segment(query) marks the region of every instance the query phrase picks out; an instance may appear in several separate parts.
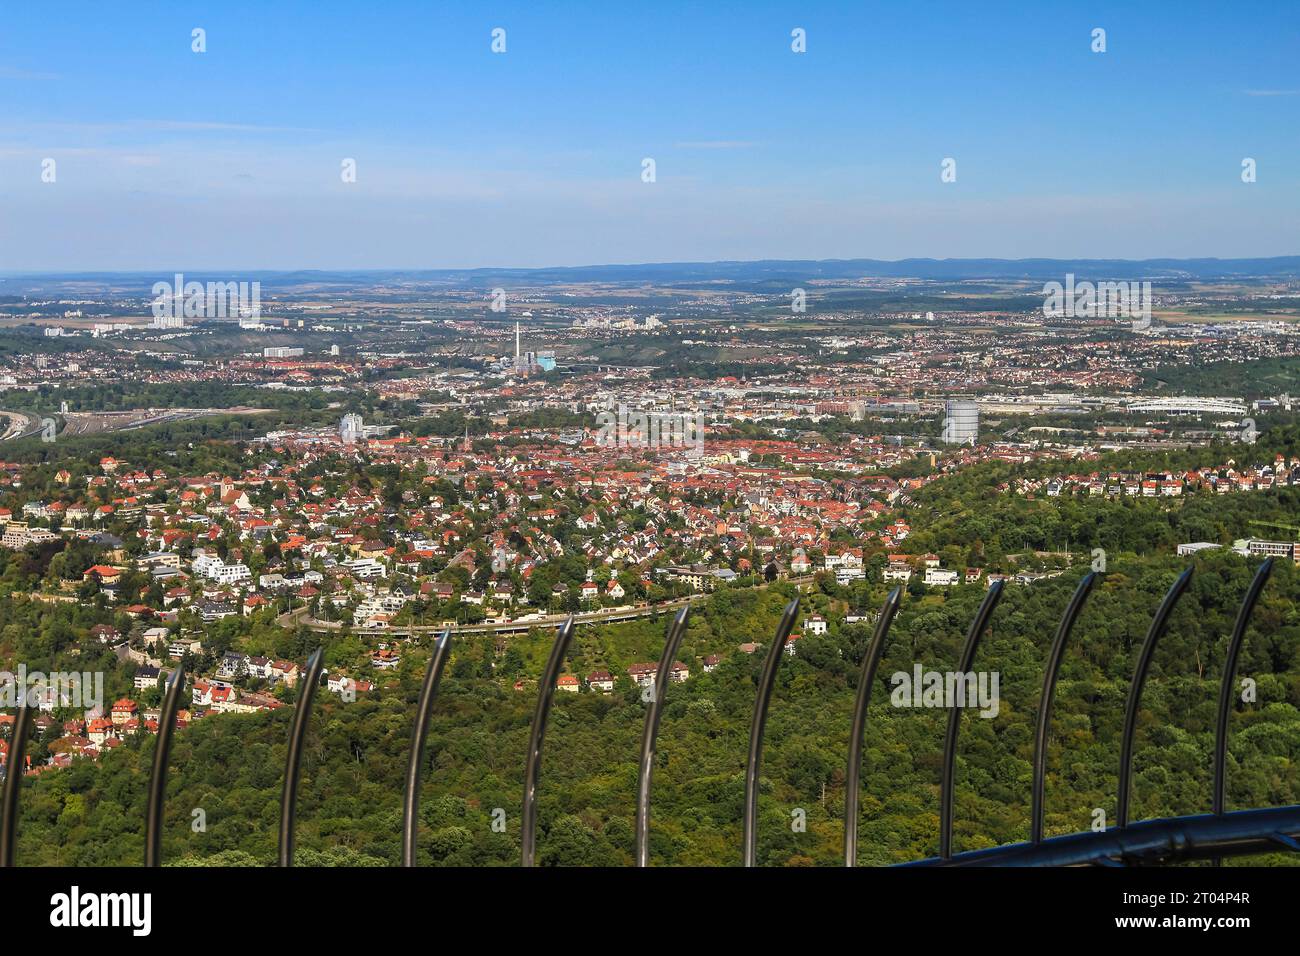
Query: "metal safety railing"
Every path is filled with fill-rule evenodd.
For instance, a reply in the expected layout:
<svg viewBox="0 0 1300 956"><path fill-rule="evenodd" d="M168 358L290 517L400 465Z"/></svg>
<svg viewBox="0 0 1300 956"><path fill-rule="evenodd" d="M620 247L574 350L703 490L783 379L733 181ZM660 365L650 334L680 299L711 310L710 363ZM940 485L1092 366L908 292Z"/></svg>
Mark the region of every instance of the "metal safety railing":
<svg viewBox="0 0 1300 956"><path fill-rule="evenodd" d="M1119 763L1116 827L1043 839L1046 752L1057 679L1069 635L1100 575L1093 571L1082 579L1066 608L1050 646L1035 733L1029 842L953 854L952 849L956 755L963 706L950 700L941 775L939 856L903 866L1038 866L1151 864L1204 859L1217 863L1223 857L1280 850L1300 852L1300 805L1224 812L1228 725L1237 661L1251 615L1274 567L1271 557L1259 567L1238 610L1222 673L1215 729L1212 810L1209 814L1129 822L1133 745L1142 692L1157 643L1167 629L1175 606L1188 589L1193 570L1187 567L1165 594L1140 648L1126 703ZM862 662L851 727L844 800L844 866L856 867L862 754L869 702L890 629L901 604L902 588L894 588L884 602ZM758 812L763 734L780 664L801 606L797 596L785 607L758 679L746 761L741 860L746 868L757 864ZM637 784L635 865L648 866L652 775L668 677L689 622L689 606L672 617L655 681L649 686ZM536 864L537 800L544 736L558 678L576 629L572 616L558 628L542 677L527 750L521 826L521 862L526 868ZM435 642L419 695L405 782L402 828L402 866L416 866L419 792L430 717L440 680L450 653L451 635L447 630ZM292 866L298 784L308 721L324 664L321 648L310 654L291 723L281 804L278 864ZM164 796L172 738L185 681L179 666L167 680L146 803L145 866L160 866ZM31 723L30 707L23 699L14 721L0 801L0 866L13 866L23 757ZM1004 581L991 584L968 631L960 653L959 672L971 673L980 641L1002 597Z"/></svg>
<svg viewBox="0 0 1300 956"><path fill-rule="evenodd" d="M951 853L956 747L962 710L955 700L950 705L942 767L940 819L940 856L949 860ZM974 658L979 641L1003 593L1005 582L999 579L991 584L970 628L964 644L958 668L958 674L967 674L973 671Z"/></svg>
<svg viewBox="0 0 1300 956"><path fill-rule="evenodd" d="M768 652L760 679L751 724L745 778L745 797L743 821L743 862L746 867L756 866L759 776L763 743L763 732L775 684L776 670L797 616L799 605L797 597L787 605L778 626L775 638Z"/></svg>
<svg viewBox="0 0 1300 956"><path fill-rule="evenodd" d="M428 664L417 706L417 712L409 758L404 797L403 819L402 866L414 868L418 834L418 807L421 778L420 773L427 737L429 720L436 691L450 651L450 632L448 629L438 638Z"/></svg>
<svg viewBox="0 0 1300 956"><path fill-rule="evenodd" d="M639 764L636 812L636 866L648 867L649 845L650 793L656 742L662 714L662 706L670 672L687 626L690 610L689 605L680 610L671 623L654 682L650 687L649 707L644 730Z"/></svg>

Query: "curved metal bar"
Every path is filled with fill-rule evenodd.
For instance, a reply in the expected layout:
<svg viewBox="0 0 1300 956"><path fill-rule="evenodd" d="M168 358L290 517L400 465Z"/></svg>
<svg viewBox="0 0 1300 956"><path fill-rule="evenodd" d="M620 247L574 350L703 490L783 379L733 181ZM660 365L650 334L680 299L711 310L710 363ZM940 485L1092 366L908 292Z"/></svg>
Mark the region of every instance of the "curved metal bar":
<svg viewBox="0 0 1300 956"><path fill-rule="evenodd" d="M786 607L777 628L775 638L769 650L760 679L751 726L745 782L745 799L743 823L743 866L756 867L757 819L759 778L763 741L763 732L775 682L776 670L799 611L799 600L797 596Z"/></svg>
<svg viewBox="0 0 1300 956"><path fill-rule="evenodd" d="M1098 578L1097 572L1090 572L1082 580L1076 589L1059 624L1050 650L1038 714L1034 753L1031 804L1031 843L1039 843L1043 840L1044 794L1047 743L1054 700L1054 693L1065 644L1082 609Z"/></svg>
<svg viewBox="0 0 1300 956"><path fill-rule="evenodd" d="M686 631L690 608L688 604L681 609L671 622L653 686L643 734L639 770L636 818L636 864L639 868L648 866L648 851L650 796L656 740L662 715L662 704L669 681L670 672L681 641Z"/></svg>
<svg viewBox="0 0 1300 956"><path fill-rule="evenodd" d="M851 730L845 787L844 822L844 866L856 867L858 829L857 824L862 748L869 702L877 668L882 655L887 634L901 602L902 587L895 587L886 598L862 664Z"/></svg>
<svg viewBox="0 0 1300 956"><path fill-rule="evenodd" d="M31 720L31 711L25 693L20 691L23 695L9 740L4 779L0 827L0 867L13 867L16 844L16 831L20 786L23 774L26 743Z"/></svg>
<svg viewBox="0 0 1300 956"><path fill-rule="evenodd" d="M940 822L940 854L943 859L951 858L951 851L956 747L962 709L955 700L950 703L944 750L941 789ZM998 580L991 584L968 632L957 671L962 674L969 673L972 669L978 642L988 622L1004 591L1006 581Z"/></svg>
<svg viewBox="0 0 1300 956"><path fill-rule="evenodd" d="M1226 761L1229 719L1238 658L1247 625L1260 595L1272 572L1275 558L1269 557L1259 567L1240 606L1228 648L1221 683L1216 725L1212 813L1219 815L1223 814L1226 788Z"/></svg>
<svg viewBox="0 0 1300 956"><path fill-rule="evenodd" d="M936 858L899 864L905 867L1139 865L1158 865L1217 857L1300 850L1300 805L1273 808L1244 810L1218 815L1209 814L1140 821L1124 829L1114 828L1053 837L1038 843L1022 843L965 852L946 860Z"/></svg>
<svg viewBox="0 0 1300 956"><path fill-rule="evenodd" d="M323 665L323 650L319 648L308 658L304 684L298 699L291 728L281 806L279 842L279 867L291 867L293 858L295 830L296 800L300 771L301 755L311 709Z"/></svg>
<svg viewBox="0 0 1300 956"><path fill-rule="evenodd" d="M1188 567L1170 587L1153 619L1139 655L1126 704L1121 750L1118 787L1117 826L1122 828L1128 824L1132 751L1138 709L1143 688L1156 643L1166 630L1169 618L1175 605L1185 592L1193 572L1193 567Z"/></svg>
<svg viewBox="0 0 1300 956"><path fill-rule="evenodd" d="M446 629L437 640L428 664L418 703L406 778L403 817L403 851L402 866L414 868L418 830L418 810L421 768L427 739L429 718L439 682L449 654L451 631Z"/></svg>
<svg viewBox="0 0 1300 956"><path fill-rule="evenodd" d="M531 731L526 766L521 828L522 862L523 867L535 866L536 838L536 794L541 768L541 754L547 720L557 680L569 645L575 630L575 619L571 616L559 628L542 679Z"/></svg>
<svg viewBox="0 0 1300 956"><path fill-rule="evenodd" d="M172 737L174 733L181 695L185 682L183 667L178 665L170 675L160 716L151 777L147 796L144 864L147 868L161 866L161 833L167 771Z"/></svg>

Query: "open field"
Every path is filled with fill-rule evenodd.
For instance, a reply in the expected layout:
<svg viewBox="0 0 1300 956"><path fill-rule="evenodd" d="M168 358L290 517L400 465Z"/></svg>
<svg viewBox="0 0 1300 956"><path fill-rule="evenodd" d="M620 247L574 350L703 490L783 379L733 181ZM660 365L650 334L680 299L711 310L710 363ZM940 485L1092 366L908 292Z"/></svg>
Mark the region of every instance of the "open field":
<svg viewBox="0 0 1300 956"><path fill-rule="evenodd" d="M1152 311L1152 317L1166 324L1195 324L1245 322L1284 322L1291 323L1300 321L1300 312L1293 310L1234 312L1195 312L1183 310L1157 310Z"/></svg>

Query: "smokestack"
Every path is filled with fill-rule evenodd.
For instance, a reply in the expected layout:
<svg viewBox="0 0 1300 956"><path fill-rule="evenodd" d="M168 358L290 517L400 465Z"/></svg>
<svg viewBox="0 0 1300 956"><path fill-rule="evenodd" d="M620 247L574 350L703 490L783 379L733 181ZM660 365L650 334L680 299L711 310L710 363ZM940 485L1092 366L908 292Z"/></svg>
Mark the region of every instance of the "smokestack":
<svg viewBox="0 0 1300 956"><path fill-rule="evenodd" d="M520 325L518 321L516 323L516 330L515 357L516 363L517 365L520 357Z"/></svg>

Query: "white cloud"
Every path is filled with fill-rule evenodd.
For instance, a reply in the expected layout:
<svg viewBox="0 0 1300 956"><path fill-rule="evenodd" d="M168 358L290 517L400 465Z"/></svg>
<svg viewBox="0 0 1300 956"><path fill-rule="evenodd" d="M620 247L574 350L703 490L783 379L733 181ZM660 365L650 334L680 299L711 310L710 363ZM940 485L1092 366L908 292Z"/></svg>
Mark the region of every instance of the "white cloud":
<svg viewBox="0 0 1300 956"><path fill-rule="evenodd" d="M717 140L715 141L687 141L674 143L674 147L680 149L698 149L703 150L726 149L746 149L756 147L757 143L749 141L733 140Z"/></svg>
<svg viewBox="0 0 1300 956"><path fill-rule="evenodd" d="M60 75L55 73L35 71L29 71L9 66L0 65L0 79L44 81L60 79Z"/></svg>

